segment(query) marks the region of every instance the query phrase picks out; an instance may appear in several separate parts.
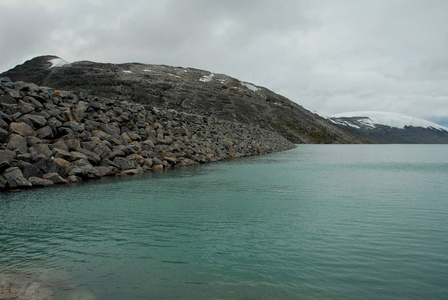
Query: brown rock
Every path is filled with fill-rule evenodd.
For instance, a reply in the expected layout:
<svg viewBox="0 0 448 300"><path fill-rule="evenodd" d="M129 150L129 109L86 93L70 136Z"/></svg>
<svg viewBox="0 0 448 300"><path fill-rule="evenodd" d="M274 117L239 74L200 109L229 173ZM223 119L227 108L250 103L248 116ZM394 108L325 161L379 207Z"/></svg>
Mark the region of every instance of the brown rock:
<svg viewBox="0 0 448 300"><path fill-rule="evenodd" d="M161 164L156 164L158 165L153 165L152 168L154 171L160 171L164 169L164 166Z"/></svg>
<svg viewBox="0 0 448 300"><path fill-rule="evenodd" d="M33 130L32 127L24 123L18 122L12 122L9 127L9 130L22 136L26 136L31 135L33 134Z"/></svg>
<svg viewBox="0 0 448 300"><path fill-rule="evenodd" d="M43 175L43 179L46 179L51 181L55 183L56 184L67 183L67 180L63 179L58 173L48 173Z"/></svg>

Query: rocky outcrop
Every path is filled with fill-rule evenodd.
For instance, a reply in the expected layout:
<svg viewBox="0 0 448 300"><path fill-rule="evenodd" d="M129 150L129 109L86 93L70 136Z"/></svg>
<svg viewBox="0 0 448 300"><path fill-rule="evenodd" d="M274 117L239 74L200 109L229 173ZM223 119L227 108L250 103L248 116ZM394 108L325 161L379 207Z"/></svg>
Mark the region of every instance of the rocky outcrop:
<svg viewBox="0 0 448 300"><path fill-rule="evenodd" d="M7 78L0 78L0 190L40 187L97 178L105 176L141 174L146 171L163 169L281 151L293 148L293 144L277 133L260 128L256 126L223 120L216 117L185 113L170 109L159 109L121 99L100 98L80 92L71 92L38 86L32 83L14 82Z"/></svg>
<svg viewBox="0 0 448 300"><path fill-rule="evenodd" d="M161 108L165 110L170 109L255 126L277 132L287 139L294 143L368 143L368 140L342 130L327 120L305 109L292 101L265 88L252 84L221 74L216 74L197 69L135 63L119 64L108 64L83 61L62 65L58 64L52 65L57 56L41 56L30 60L2 74L14 80L19 80L60 89L78 91L120 101L125 100ZM10 97L3 101L11 101Z"/></svg>

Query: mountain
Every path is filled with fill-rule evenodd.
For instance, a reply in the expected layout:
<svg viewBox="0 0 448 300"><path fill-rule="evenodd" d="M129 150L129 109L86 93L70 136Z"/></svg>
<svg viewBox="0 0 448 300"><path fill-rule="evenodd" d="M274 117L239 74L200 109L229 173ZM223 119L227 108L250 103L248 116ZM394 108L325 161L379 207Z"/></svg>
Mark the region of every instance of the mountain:
<svg viewBox="0 0 448 300"><path fill-rule="evenodd" d="M362 111L358 112L350 112L334 115L329 118L331 122L343 129L380 143L420 144L444 144L448 143L448 128L426 120L402 114L387 112Z"/></svg>
<svg viewBox="0 0 448 300"><path fill-rule="evenodd" d="M310 112L292 101L265 88L224 75L197 69L136 63L115 64L84 61L69 63L56 56L39 56L1 74L15 81L22 81L59 89L81 92L111 99L132 101L153 107L175 110L198 115L211 116L224 120L257 126L278 133L293 143L370 143L366 139L348 132L333 124L328 120Z"/></svg>

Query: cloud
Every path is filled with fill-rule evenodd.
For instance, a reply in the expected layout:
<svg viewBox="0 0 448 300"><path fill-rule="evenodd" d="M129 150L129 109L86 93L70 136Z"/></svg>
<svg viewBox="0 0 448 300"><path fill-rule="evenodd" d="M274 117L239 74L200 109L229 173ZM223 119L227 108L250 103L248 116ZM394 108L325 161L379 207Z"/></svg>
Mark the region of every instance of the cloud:
<svg viewBox="0 0 448 300"><path fill-rule="evenodd" d="M357 110L388 110L431 119L448 118L448 38L448 20L445 13L448 9L448 2L435 0L426 1L410 0L406 1L390 0L365 1L345 0L336 1L290 0L236 0L220 1L198 0L141 0L124 2L113 0L58 0L12 1L0 0L0 18L5 26L0 27L0 69L5 70L37 55L50 54L58 55L69 61L84 60L119 63L132 61L200 68L233 76L271 89L310 109L326 114Z"/></svg>

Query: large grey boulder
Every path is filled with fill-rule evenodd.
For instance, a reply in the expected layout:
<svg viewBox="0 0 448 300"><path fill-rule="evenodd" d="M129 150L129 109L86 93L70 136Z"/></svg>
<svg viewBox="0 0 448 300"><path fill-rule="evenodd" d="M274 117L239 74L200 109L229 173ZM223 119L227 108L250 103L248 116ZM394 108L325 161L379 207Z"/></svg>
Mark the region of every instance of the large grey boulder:
<svg viewBox="0 0 448 300"><path fill-rule="evenodd" d="M17 167L12 167L4 171L3 176L7 182L9 187L14 189L15 188L25 188L30 187L33 185L28 180L24 178L22 171Z"/></svg>

